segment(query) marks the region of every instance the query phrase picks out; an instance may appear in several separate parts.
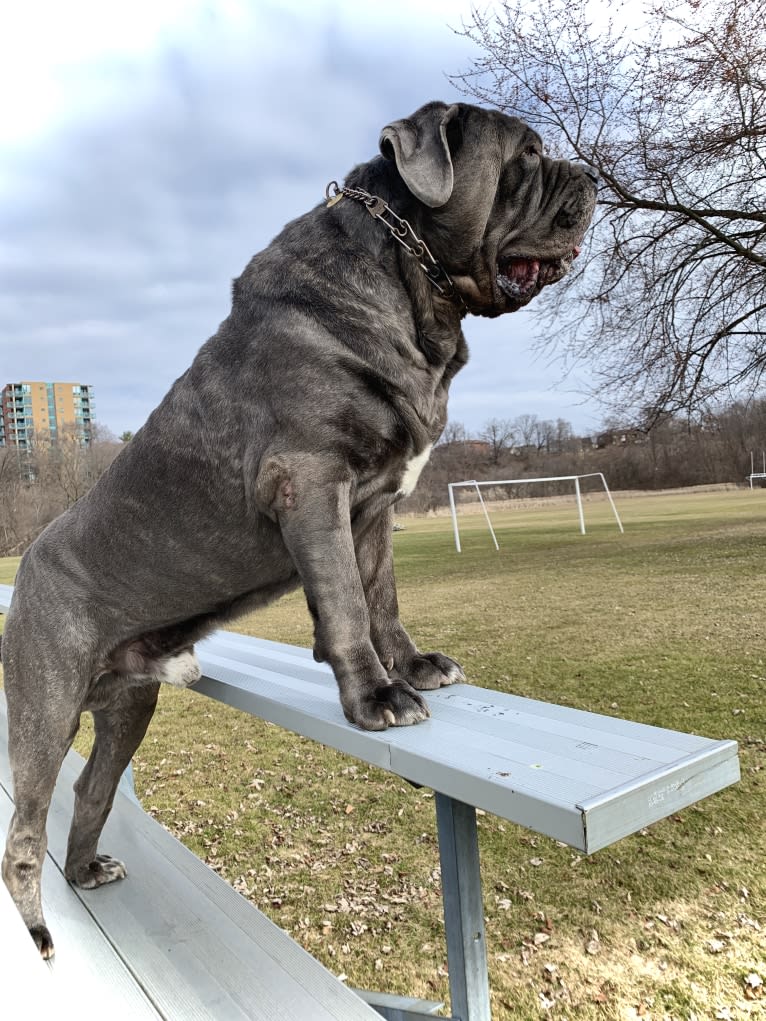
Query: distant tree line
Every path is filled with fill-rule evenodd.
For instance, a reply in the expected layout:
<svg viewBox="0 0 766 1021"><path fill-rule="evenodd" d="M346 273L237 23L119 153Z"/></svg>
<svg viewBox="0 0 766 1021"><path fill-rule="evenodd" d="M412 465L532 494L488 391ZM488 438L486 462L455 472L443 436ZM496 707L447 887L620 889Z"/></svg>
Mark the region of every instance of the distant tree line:
<svg viewBox="0 0 766 1021"><path fill-rule="evenodd" d="M532 478L603 472L611 489L649 490L722 483L745 483L754 452L757 471L761 469L761 453L766 447L766 398L746 403L735 402L719 412L700 415L694 420L667 415L646 429L608 419L597 433L587 436L576 436L567 420L542 420L530 413L511 420L492 418L477 435L470 435L460 423L449 424L422 474L416 491L400 506L403 512L429 512L448 505L448 483L468 480L487 481L507 479ZM542 487L508 487L490 492L493 498L509 499L571 492L571 483L552 484Z"/></svg>
<svg viewBox="0 0 766 1021"><path fill-rule="evenodd" d="M745 483L753 450L758 471L761 466L761 452L766 449L766 398L745 403L738 401L715 413L706 413L692 421L667 415L651 427L641 428L610 420L591 436L577 436L566 419L544 420L533 414L523 414L512 419L493 418L474 436L458 423L450 423L433 452L414 493L399 506L403 512L430 512L448 505L448 483L473 479L484 481L603 472L611 489L658 489L720 483ZM94 427L90 443L85 446L74 432L65 432L54 445L43 438L27 450L0 446L0 555L20 554L49 522L83 496L106 470L132 434L125 432L119 440L103 427ZM572 491L570 484L550 484L544 491L540 487L499 489L493 496L510 499Z"/></svg>

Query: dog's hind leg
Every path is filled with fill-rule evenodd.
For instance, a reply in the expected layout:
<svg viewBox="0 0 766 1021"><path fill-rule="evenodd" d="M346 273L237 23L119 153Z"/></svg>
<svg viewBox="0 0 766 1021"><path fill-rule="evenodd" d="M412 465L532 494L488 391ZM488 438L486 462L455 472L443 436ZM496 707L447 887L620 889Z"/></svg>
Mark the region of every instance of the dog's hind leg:
<svg viewBox="0 0 766 1021"><path fill-rule="evenodd" d="M3 879L43 958L50 958L53 954L53 942L43 916L41 896L41 872L47 848L46 820L55 784L61 765L79 727L79 709L46 693L33 698L23 692L17 692L13 683L9 684L10 664L5 660L9 731L9 755L13 779L15 809L8 832L2 866ZM30 690L36 690L30 683Z"/></svg>
<svg viewBox="0 0 766 1021"><path fill-rule="evenodd" d="M156 707L160 683L147 683L126 688L104 707L92 709L95 727L95 739L89 759L75 785L75 806L69 837L65 867L66 878L80 887L93 888L125 877L126 871L123 862L97 852L99 838L112 806L119 780L143 738Z"/></svg>

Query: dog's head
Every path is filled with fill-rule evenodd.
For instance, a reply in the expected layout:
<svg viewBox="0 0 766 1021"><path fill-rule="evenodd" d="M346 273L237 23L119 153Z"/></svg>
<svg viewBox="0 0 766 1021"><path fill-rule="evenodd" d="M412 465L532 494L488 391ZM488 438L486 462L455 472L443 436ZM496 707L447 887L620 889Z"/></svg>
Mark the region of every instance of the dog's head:
<svg viewBox="0 0 766 1021"><path fill-rule="evenodd" d="M470 105L434 102L425 105L408 118L387 125L381 133L380 146L383 156L395 162L397 171L410 193L427 209L427 216L421 217L424 238L473 313L490 317L521 309L547 285L556 282L569 272L595 208L597 176L590 168L564 160L553 160L545 155L540 137L522 120Z"/></svg>

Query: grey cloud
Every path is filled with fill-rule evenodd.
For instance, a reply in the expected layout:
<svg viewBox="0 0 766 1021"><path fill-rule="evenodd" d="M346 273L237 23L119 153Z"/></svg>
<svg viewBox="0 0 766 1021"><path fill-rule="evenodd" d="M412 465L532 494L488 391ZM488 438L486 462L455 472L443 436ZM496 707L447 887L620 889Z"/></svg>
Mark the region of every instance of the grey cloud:
<svg viewBox="0 0 766 1021"><path fill-rule="evenodd" d="M99 420L118 431L136 428L228 312L230 280L290 220L321 200L327 180L342 178L352 165L375 154L380 127L432 98L459 98L444 76L469 62L465 44L441 25L433 28L428 46L395 26L371 36L337 16L324 24L260 3L246 28L236 30L212 8L204 21L165 42L143 60L123 60L82 69L67 116L36 146L6 152L0 197L0 376L13 378L78 378L96 386ZM492 326L491 361L483 339L474 351L475 363L455 383L455 397L464 404L469 425L501 413L490 404L486 387L494 394L501 365L511 387L520 344L510 335L528 335L528 319L517 313L513 323L467 324L468 339L481 326Z"/></svg>

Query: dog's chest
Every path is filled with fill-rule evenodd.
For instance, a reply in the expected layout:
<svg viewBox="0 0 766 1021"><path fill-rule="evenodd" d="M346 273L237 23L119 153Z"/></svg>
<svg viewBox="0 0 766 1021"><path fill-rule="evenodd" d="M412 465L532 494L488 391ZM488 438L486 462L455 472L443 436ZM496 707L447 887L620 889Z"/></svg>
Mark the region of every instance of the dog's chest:
<svg viewBox="0 0 766 1021"><path fill-rule="evenodd" d="M405 462L403 470L400 478L397 492L397 496L402 498L410 495L415 488L421 473L430 456L433 445L429 444L419 454L415 455Z"/></svg>

